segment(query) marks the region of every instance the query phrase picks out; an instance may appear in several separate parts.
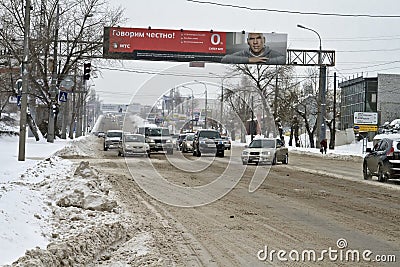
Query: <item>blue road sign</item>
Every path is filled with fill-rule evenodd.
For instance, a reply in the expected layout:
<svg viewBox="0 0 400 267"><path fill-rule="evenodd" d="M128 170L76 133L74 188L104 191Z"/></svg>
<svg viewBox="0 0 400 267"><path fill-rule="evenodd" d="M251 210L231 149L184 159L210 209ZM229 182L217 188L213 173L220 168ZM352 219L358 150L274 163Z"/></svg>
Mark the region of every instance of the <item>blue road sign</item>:
<svg viewBox="0 0 400 267"><path fill-rule="evenodd" d="M62 102L67 102L67 97L68 93L63 91L60 91L59 94L59 101Z"/></svg>

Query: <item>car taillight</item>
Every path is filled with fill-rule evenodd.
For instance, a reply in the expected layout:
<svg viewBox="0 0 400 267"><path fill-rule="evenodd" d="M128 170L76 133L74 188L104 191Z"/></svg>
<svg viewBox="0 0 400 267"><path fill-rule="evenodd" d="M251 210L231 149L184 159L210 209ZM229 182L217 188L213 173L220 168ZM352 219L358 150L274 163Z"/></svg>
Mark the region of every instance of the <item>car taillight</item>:
<svg viewBox="0 0 400 267"><path fill-rule="evenodd" d="M394 156L394 149L392 146L388 152L387 152L386 156Z"/></svg>

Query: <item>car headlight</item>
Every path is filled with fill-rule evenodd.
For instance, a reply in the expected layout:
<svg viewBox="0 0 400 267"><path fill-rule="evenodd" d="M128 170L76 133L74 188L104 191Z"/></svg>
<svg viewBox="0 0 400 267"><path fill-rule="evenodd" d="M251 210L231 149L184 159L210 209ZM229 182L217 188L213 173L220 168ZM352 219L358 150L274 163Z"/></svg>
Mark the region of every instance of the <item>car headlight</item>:
<svg viewBox="0 0 400 267"><path fill-rule="evenodd" d="M246 156L250 153L247 151L243 151L242 154L244 156Z"/></svg>
<svg viewBox="0 0 400 267"><path fill-rule="evenodd" d="M205 141L201 141L198 143L202 144L206 144L206 142Z"/></svg>
<svg viewBox="0 0 400 267"><path fill-rule="evenodd" d="M171 140L166 140L166 143L171 143Z"/></svg>
<svg viewBox="0 0 400 267"><path fill-rule="evenodd" d="M150 148L148 144L145 144L144 147L146 150L150 150L148 149Z"/></svg>
<svg viewBox="0 0 400 267"><path fill-rule="evenodd" d="M149 138L148 140L147 138L147 143L155 143L155 140Z"/></svg>
<svg viewBox="0 0 400 267"><path fill-rule="evenodd" d="M125 145L125 148L129 149L130 147L130 145Z"/></svg>

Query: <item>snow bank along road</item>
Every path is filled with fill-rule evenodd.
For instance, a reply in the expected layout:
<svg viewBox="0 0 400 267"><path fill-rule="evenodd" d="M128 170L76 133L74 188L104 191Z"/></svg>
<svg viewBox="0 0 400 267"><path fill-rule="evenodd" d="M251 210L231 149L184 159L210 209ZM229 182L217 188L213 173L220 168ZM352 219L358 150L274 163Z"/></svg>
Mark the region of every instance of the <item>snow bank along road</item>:
<svg viewBox="0 0 400 267"><path fill-rule="evenodd" d="M115 150L102 151L102 138L89 137L62 151L58 155L73 162L81 178L91 176L89 188L95 189L112 199L89 201L96 209L89 209L81 204L70 205L76 199L87 200L84 190L79 197L66 197L59 203L65 213L53 216L62 216L67 226L77 222L73 231L64 226L62 234L54 234L52 243L45 249L33 249L12 265L19 266L87 266L321 266L345 265L350 266L397 266L400 259L400 187L397 183L383 184L376 181L363 181L361 175L361 160L356 158L330 159L291 153L289 165L263 166L248 166L242 175L239 147L227 152L224 158L203 157L197 158L177 152L172 156L175 162L181 162L184 167L176 168L164 154L155 154L150 158L120 158ZM149 181L145 189L163 199L164 194L173 202L175 192L158 187L155 181L156 171L167 181L181 187L205 187L226 170L229 163L231 179L239 181L233 188L227 188L227 194L212 203L195 207L181 207L165 204L150 196L138 185L138 181ZM249 193L250 181L256 171L269 175L255 192ZM202 171L192 171L190 166L203 165ZM213 190L203 195L204 201L213 194ZM92 213L79 213L83 208ZM76 175L69 180L78 179Z"/></svg>

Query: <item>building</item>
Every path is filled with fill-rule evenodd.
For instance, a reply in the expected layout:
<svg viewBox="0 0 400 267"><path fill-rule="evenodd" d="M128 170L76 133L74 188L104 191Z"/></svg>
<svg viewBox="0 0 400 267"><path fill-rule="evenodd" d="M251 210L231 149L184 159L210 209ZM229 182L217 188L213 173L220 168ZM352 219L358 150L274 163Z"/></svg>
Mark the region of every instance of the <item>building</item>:
<svg viewBox="0 0 400 267"><path fill-rule="evenodd" d="M381 125L385 122L400 118L400 74L378 74L378 77L359 77L338 83L341 90L340 117L340 122L339 129L343 130L354 127L354 112L377 112L379 124Z"/></svg>

